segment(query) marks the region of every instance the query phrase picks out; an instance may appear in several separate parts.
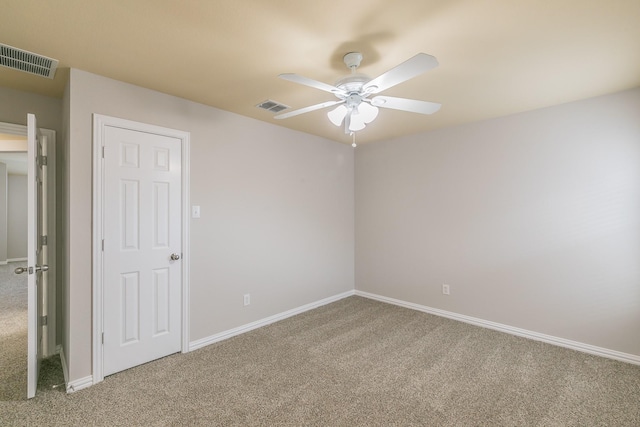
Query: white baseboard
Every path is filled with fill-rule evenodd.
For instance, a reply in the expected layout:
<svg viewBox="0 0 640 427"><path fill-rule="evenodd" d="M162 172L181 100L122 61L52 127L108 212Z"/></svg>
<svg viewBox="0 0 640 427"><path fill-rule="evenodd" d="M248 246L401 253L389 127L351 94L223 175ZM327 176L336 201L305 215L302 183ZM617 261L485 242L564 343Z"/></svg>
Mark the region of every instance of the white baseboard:
<svg viewBox="0 0 640 427"><path fill-rule="evenodd" d="M6 261L0 261L0 265L6 265L8 264L8 260L4 260Z"/></svg>
<svg viewBox="0 0 640 427"><path fill-rule="evenodd" d="M84 377L68 383L66 389L67 393L73 393L89 387L93 385L93 379L92 374L88 376Z"/></svg>
<svg viewBox="0 0 640 427"><path fill-rule="evenodd" d="M354 295L355 291L352 290L292 309L254 322L235 328L207 337L189 343L189 352L241 334L293 316L319 307L339 300Z"/></svg>
<svg viewBox="0 0 640 427"><path fill-rule="evenodd" d="M69 381L68 369L64 351L61 345L56 346L56 352L60 355L66 388L66 393L73 393L93 385L93 379L91 375L74 381Z"/></svg>
<svg viewBox="0 0 640 427"><path fill-rule="evenodd" d="M427 313L502 332L578 351L637 365L640 365L640 356L621 352L561 338L523 329L447 311L378 295L356 290L355 295Z"/></svg>

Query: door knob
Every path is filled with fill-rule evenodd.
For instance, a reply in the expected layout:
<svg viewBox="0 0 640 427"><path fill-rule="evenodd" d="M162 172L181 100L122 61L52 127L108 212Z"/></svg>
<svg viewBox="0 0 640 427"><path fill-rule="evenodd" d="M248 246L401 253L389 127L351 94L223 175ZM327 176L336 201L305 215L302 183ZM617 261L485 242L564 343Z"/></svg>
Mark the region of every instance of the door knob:
<svg viewBox="0 0 640 427"><path fill-rule="evenodd" d="M24 273L28 271L28 267L19 267L14 270L15 275L16 274L20 274Z"/></svg>
<svg viewBox="0 0 640 427"><path fill-rule="evenodd" d="M172 255L171 253L170 259L176 261L174 260L178 260L180 259L180 255L175 253L173 253Z"/></svg>
<svg viewBox="0 0 640 427"><path fill-rule="evenodd" d="M20 274L28 272L31 274L33 273L33 268L25 267L19 267L14 270L15 275L16 274ZM35 269L36 272L41 271L45 272L49 269L48 265L44 265L40 266L36 266Z"/></svg>

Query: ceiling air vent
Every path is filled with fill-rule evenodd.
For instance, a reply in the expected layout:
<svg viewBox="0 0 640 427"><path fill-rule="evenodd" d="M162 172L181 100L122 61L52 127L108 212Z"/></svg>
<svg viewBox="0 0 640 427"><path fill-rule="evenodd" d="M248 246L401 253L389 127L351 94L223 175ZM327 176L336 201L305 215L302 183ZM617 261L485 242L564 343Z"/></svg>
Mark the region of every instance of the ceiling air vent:
<svg viewBox="0 0 640 427"><path fill-rule="evenodd" d="M6 45L0 43L0 65L9 68L48 78L53 79L59 61L40 55Z"/></svg>
<svg viewBox="0 0 640 427"><path fill-rule="evenodd" d="M286 109L290 108L290 107L280 103L271 100L267 100L257 105L257 107L266 110L270 111L274 113L277 113Z"/></svg>

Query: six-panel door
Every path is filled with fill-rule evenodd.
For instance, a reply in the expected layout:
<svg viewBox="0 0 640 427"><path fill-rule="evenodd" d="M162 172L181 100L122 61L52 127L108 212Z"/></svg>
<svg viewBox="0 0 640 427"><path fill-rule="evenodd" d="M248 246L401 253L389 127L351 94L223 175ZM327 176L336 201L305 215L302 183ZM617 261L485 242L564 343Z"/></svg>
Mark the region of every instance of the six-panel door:
<svg viewBox="0 0 640 427"><path fill-rule="evenodd" d="M104 275L103 296L104 340L104 376L180 351L181 347L181 241L181 141L176 138L110 126L106 126L104 148Z"/></svg>

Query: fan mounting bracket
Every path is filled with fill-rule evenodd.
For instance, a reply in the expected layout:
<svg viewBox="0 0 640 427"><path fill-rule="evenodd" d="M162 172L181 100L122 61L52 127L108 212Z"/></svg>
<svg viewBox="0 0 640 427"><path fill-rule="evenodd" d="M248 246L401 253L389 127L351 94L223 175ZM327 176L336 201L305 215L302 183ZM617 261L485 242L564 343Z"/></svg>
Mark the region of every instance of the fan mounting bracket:
<svg viewBox="0 0 640 427"><path fill-rule="evenodd" d="M343 60L347 67L353 70L354 68L358 68L363 58L362 54L358 52L348 52L343 58Z"/></svg>

